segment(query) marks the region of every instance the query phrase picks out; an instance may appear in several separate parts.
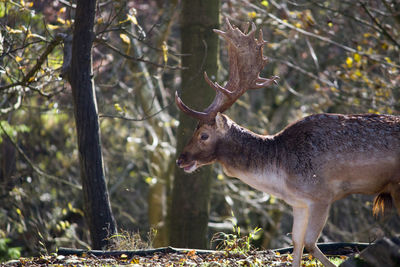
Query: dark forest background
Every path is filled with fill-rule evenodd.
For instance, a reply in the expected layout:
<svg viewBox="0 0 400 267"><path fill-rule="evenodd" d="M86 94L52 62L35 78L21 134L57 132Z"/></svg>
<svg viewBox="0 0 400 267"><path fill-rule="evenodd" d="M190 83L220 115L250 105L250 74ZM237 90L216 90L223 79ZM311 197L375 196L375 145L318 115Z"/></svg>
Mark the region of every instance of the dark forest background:
<svg viewBox="0 0 400 267"><path fill-rule="evenodd" d="M373 113L400 114L400 7L395 0L323 1L174 0L166 1L115 1L103 0L93 1L93 19L86 17L77 1L61 0L14 1L2 0L0 7L0 241L10 247L20 247L23 255L35 255L55 251L57 247L97 248L114 242L98 243L93 238L97 234L121 241L131 239L127 249L173 245L198 248L215 246L210 240L215 232L231 233L233 224L245 234L260 226L254 245L260 248L276 248L291 245L291 208L273 196L252 189L240 181L225 176L218 164L192 175L186 175L175 169L175 159L197 122L180 114L174 103L175 90L181 93L185 102L197 109L205 108L213 99L213 90L203 82L203 70L222 85L228 77L227 45L212 32L213 27L224 29L223 17L243 28L247 22L253 22L262 30L267 41L263 52L270 60L263 72L262 77L280 76L279 85L245 94L227 113L238 123L260 134L273 134L283 129L287 124L312 113ZM369 196L351 196L334 204L320 241L354 241L371 242L380 237L400 234L400 220L393 210L380 217L373 217L371 211L373 198ZM92 226L98 209L107 210L107 203L111 204L109 218L100 217L110 227ZM91 180L91 155L99 155L95 180ZM88 95L79 95L81 80L88 79ZM76 54L87 45L93 54ZM77 23L92 19L93 28ZM93 125L95 134L85 133ZM95 142L99 150L89 150ZM88 99L90 104L80 103L81 99ZM97 144L94 140L97 132L100 138ZM98 208L95 203L106 203Z"/></svg>

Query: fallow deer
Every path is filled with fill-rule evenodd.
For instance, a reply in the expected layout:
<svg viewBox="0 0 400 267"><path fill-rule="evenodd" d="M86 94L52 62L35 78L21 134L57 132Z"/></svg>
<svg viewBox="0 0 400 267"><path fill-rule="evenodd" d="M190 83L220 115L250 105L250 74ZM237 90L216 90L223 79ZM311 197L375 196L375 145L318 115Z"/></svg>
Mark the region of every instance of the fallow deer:
<svg viewBox="0 0 400 267"><path fill-rule="evenodd" d="M290 125L276 135L259 135L238 125L222 112L226 110L247 90L265 87L274 83L278 77L268 79L258 76L268 61L263 55L264 42L261 29L257 40L255 36L256 28L253 23L251 31L242 32L227 21L227 31L213 30L224 38L228 45L229 67L229 77L225 86L212 82L205 73L205 79L212 88L216 90L216 98L203 112L196 111L185 105L176 92L175 101L180 110L199 121L198 125L192 137L177 160L177 165L186 172L190 173L202 166L217 162L221 164L225 173L229 176L236 177L258 190L277 196L293 207L293 215L294 219L292 233L293 249L293 266L300 267L304 247L315 257L326 266L335 267L315 244L326 222L330 206L335 201L353 193L372 194L377 195L374 202L374 212L382 210L385 202L393 201L400 215L400 116L368 114L352 115L328 114L317 114L306 117Z"/></svg>

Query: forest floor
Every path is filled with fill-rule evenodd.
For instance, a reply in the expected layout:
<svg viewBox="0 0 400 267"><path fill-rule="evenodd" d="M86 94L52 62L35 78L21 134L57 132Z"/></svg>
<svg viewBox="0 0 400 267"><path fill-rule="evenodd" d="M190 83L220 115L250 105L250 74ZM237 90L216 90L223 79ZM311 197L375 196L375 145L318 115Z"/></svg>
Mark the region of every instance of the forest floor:
<svg viewBox="0 0 400 267"><path fill-rule="evenodd" d="M164 252L154 253L151 255L131 256L124 254L113 256L108 255L104 256L96 256L92 254L88 254L84 253L80 255L61 255L55 254L48 256L43 256L31 258L22 258L4 263L0 263L0 266L14 267L19 266L23 267L28 266L74 266L78 267L82 266L133 266L137 267L142 266L197 266L255 266L274 266L278 267L285 266L291 266L291 258L290 254L281 254L270 251L251 251L245 254L236 253L232 253L224 251L218 251L214 253L197 253L196 250L188 250L184 252ZM311 257L305 255L302 266L309 267L323 266ZM348 257L343 256L334 258L334 263L339 264Z"/></svg>

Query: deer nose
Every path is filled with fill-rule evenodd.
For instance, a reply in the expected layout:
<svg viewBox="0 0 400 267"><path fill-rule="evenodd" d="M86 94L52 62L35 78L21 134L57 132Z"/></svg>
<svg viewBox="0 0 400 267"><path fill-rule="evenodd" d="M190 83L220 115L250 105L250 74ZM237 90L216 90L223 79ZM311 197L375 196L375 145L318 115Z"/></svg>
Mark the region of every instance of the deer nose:
<svg viewBox="0 0 400 267"><path fill-rule="evenodd" d="M176 161L177 166L179 166L185 161L187 157L186 153L182 153Z"/></svg>

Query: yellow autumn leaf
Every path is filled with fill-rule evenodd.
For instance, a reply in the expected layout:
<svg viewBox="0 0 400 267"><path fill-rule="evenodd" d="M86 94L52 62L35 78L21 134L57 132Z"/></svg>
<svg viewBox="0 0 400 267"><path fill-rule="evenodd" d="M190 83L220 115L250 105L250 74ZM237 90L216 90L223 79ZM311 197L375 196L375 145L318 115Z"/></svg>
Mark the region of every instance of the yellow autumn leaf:
<svg viewBox="0 0 400 267"><path fill-rule="evenodd" d="M138 23L137 19L135 15L128 14L127 16L127 20L132 22L133 24L137 25Z"/></svg>
<svg viewBox="0 0 400 267"><path fill-rule="evenodd" d="M61 24L65 24L66 23L65 20L59 17L57 17L57 22L59 22Z"/></svg>
<svg viewBox="0 0 400 267"><path fill-rule="evenodd" d="M117 103L113 105L115 106L114 107L116 111L121 112L123 111L119 104Z"/></svg>
<svg viewBox="0 0 400 267"><path fill-rule="evenodd" d="M164 62L165 63L167 62L168 58L168 46L166 42L164 41L162 45L163 56Z"/></svg>
<svg viewBox="0 0 400 267"><path fill-rule="evenodd" d="M264 1L261 2L261 6L262 5L266 7L270 6L269 5L269 2L264 0Z"/></svg>
<svg viewBox="0 0 400 267"><path fill-rule="evenodd" d="M137 258L135 258L131 260L130 263L133 264L139 264L140 262L141 261Z"/></svg>
<svg viewBox="0 0 400 267"><path fill-rule="evenodd" d="M361 71L358 69L355 71L355 75L359 77L363 76L362 75Z"/></svg>
<svg viewBox="0 0 400 267"><path fill-rule="evenodd" d="M18 63L19 62L23 60L23 58L18 56L16 56L15 59Z"/></svg>
<svg viewBox="0 0 400 267"><path fill-rule="evenodd" d="M11 27L7 26L6 25L6 29L9 34L18 34L23 32L22 30L12 29Z"/></svg>
<svg viewBox="0 0 400 267"><path fill-rule="evenodd" d="M66 7L62 7L62 9L61 7L57 13L58 15L62 13L65 13L66 11Z"/></svg>
<svg viewBox="0 0 400 267"><path fill-rule="evenodd" d="M59 26L57 25L49 24L48 23L47 28L51 30L55 30L59 28Z"/></svg>
<svg viewBox="0 0 400 267"><path fill-rule="evenodd" d="M392 63L391 59L388 57L383 58L387 61L385 62Z"/></svg>
<svg viewBox="0 0 400 267"><path fill-rule="evenodd" d="M353 59L351 57L347 57L346 62L347 65L350 69L353 65Z"/></svg>
<svg viewBox="0 0 400 267"><path fill-rule="evenodd" d="M33 76L29 78L28 81L29 82L33 82L35 79L35 77Z"/></svg>
<svg viewBox="0 0 400 267"><path fill-rule="evenodd" d="M258 14L254 11L250 12L248 12L248 17L252 19L254 19L257 15Z"/></svg>
<svg viewBox="0 0 400 267"><path fill-rule="evenodd" d="M130 40L129 37L125 34L121 33L120 36L120 37L124 43L130 44Z"/></svg>
<svg viewBox="0 0 400 267"><path fill-rule="evenodd" d="M361 58L360 54L356 53L355 53L353 57L356 62L360 62Z"/></svg>

